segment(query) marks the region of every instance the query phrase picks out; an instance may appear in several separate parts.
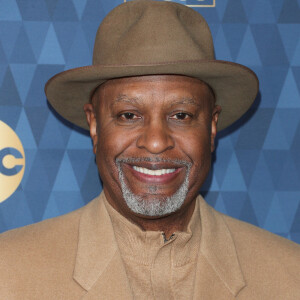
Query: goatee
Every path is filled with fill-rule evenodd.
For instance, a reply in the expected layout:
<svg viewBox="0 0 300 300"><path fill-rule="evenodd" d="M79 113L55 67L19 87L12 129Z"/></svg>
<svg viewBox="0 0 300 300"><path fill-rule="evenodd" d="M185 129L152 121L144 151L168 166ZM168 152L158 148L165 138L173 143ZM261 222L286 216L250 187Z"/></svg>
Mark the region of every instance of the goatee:
<svg viewBox="0 0 300 300"><path fill-rule="evenodd" d="M162 216L170 214L180 209L186 197L188 191L189 179L189 175L192 163L181 160L170 160L155 158L157 159L147 158L126 158L124 159L116 159L116 163L119 173L119 178L124 199L129 209L135 213L140 214L146 216ZM177 165L181 165L185 166L186 170L186 175L184 181L178 189L173 195L169 196L163 196L159 195L157 199L153 199L149 200L145 196L135 195L130 189L125 182L124 173L121 166L122 163L129 163L144 162L142 161L161 162L169 162L173 163ZM150 187L150 193L151 189L155 195L156 187L155 185Z"/></svg>

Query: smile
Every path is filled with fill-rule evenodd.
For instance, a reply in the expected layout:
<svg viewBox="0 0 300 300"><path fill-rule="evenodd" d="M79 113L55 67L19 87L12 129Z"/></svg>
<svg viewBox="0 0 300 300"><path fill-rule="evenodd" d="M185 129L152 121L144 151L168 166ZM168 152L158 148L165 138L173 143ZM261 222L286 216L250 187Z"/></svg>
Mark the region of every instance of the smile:
<svg viewBox="0 0 300 300"><path fill-rule="evenodd" d="M129 170L131 170L133 176L140 181L145 183L148 184L167 184L171 182L176 178L184 171L184 167L178 167L180 168L169 166L171 167L165 166L161 166L158 170L157 168L157 164L154 170L154 166L150 166L150 168L146 168L145 166L129 165L125 164L124 166L125 168L129 168Z"/></svg>
<svg viewBox="0 0 300 300"><path fill-rule="evenodd" d="M155 176L162 176L162 175L174 173L176 170L175 168L165 169L153 170L142 167L134 166L132 166L133 169L138 172L144 174Z"/></svg>

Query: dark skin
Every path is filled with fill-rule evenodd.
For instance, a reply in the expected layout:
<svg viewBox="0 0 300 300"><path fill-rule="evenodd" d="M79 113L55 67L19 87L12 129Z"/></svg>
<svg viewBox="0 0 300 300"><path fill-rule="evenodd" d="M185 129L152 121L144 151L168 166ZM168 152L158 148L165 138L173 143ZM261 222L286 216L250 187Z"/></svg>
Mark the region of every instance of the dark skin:
<svg viewBox="0 0 300 300"><path fill-rule="evenodd" d="M109 203L121 214L144 230L163 231L167 237L177 231L184 231L193 213L198 192L208 174L211 163L211 154L214 150L214 142L217 131L217 121L222 108L215 104L213 93L207 85L198 79L179 75L151 75L108 80L97 89L92 98L92 103L85 104L84 108L89 126L98 168L103 184L103 189ZM156 182L139 177L138 173L134 171L133 164L121 163L127 185L135 195L143 195L149 201L164 201L165 197L173 195L187 175L189 179L188 193L180 209L168 215L153 217L146 216L135 213L129 209L123 197L116 162L117 158L121 159L132 158L149 158L153 161L136 163L137 167L144 168L151 170L176 168L176 175L163 180L163 176L159 176ZM185 161L191 164L189 175L186 167L173 161ZM156 158L169 160L172 162L155 162Z"/></svg>

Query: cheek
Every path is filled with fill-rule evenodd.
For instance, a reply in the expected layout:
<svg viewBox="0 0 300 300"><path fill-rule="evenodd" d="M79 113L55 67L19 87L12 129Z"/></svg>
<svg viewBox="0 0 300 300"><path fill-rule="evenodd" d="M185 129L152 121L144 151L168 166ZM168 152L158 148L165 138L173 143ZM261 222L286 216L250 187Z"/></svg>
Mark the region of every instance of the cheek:
<svg viewBox="0 0 300 300"><path fill-rule="evenodd" d="M181 139L181 148L184 153L189 157L192 162L192 166L190 176L190 184L198 189L200 188L204 181L210 169L211 163L211 156L210 143L211 143L210 139L209 132L205 131L205 133L197 131L190 135L185 135L185 139Z"/></svg>
<svg viewBox="0 0 300 300"><path fill-rule="evenodd" d="M210 169L211 165L211 154L210 147L206 144L205 146L197 144L198 147L194 149L196 150L190 155L193 155L193 171L191 175L195 177L194 180L202 182L206 177Z"/></svg>
<svg viewBox="0 0 300 300"><path fill-rule="evenodd" d="M194 164L201 164L204 159L211 156L210 155L211 139L208 130L194 130L190 132L184 132L186 133L178 137L178 144L183 151L188 155Z"/></svg>
<svg viewBox="0 0 300 300"><path fill-rule="evenodd" d="M109 171L111 173L118 172L115 163L115 159L125 151L132 143L132 139L130 139L130 135L122 130L114 128L113 125L109 126L109 125L104 128L103 127L97 132L102 132L98 136L98 145L96 155L97 163L98 167L101 177L105 171Z"/></svg>

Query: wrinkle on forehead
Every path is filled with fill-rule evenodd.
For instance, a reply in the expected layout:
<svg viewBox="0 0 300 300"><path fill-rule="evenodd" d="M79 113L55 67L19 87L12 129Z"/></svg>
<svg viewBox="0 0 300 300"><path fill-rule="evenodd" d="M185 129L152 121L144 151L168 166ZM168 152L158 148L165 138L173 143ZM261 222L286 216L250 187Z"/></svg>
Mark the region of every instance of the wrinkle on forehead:
<svg viewBox="0 0 300 300"><path fill-rule="evenodd" d="M188 79L191 82L196 82L200 85L205 86L207 90L207 95L210 101L208 102L212 103L212 107L214 106L216 101L214 93L211 87L201 80L197 78L190 77L181 75L146 75L142 76L137 76L121 78L117 78L108 80L96 88L91 101L95 108L99 102L100 98L105 98L105 91L108 87L112 88L114 85L118 85L118 82L126 83L130 84L131 83L146 82L144 81L156 82L160 81L163 82L170 81L168 82L177 81L181 78L184 80ZM113 101L112 105L116 104L121 102L131 104L136 104L140 103L140 97L132 97L125 94L119 94ZM172 105L183 104L189 104L197 106L203 106L205 101L197 101L192 97L183 97L180 99L174 99ZM155 95L155 91L153 91L152 97Z"/></svg>
<svg viewBox="0 0 300 300"><path fill-rule="evenodd" d="M204 104L203 101L198 101L193 97L183 97L175 98L174 96L174 100L171 101L168 106L172 108L173 106L182 105L192 105L201 108L203 108ZM143 99L138 97L128 97L128 96L124 94L119 94L113 101L110 105L111 108L118 104L119 103L132 104L138 106L142 105L143 103Z"/></svg>

